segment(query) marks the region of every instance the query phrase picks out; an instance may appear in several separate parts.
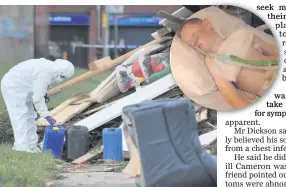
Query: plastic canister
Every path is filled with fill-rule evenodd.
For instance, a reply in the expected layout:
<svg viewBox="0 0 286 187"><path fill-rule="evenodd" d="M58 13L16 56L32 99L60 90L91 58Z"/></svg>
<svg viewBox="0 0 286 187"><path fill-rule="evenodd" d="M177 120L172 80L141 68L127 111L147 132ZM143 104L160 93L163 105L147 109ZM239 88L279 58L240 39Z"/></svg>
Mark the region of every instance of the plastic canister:
<svg viewBox="0 0 286 187"><path fill-rule="evenodd" d="M53 126L50 125L45 128L44 142L43 145L43 152L51 152L54 157L57 158L61 158L63 152L65 133L65 128L61 127Z"/></svg>
<svg viewBox="0 0 286 187"><path fill-rule="evenodd" d="M122 132L121 128L104 128L103 131L103 156L104 160L123 161L122 139Z"/></svg>
<svg viewBox="0 0 286 187"><path fill-rule="evenodd" d="M87 127L83 126L69 126L66 131L67 141L67 158L70 159L74 159L78 158L83 155L87 153L89 149L89 131Z"/></svg>

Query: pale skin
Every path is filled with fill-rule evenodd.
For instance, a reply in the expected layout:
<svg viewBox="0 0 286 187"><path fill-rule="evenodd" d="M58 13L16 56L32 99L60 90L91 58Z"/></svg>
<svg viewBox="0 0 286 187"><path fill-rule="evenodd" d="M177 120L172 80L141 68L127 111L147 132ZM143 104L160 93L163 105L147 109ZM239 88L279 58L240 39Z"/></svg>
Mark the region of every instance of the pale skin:
<svg viewBox="0 0 286 187"><path fill-rule="evenodd" d="M194 23L185 25L181 30L180 35L181 33L181 38L185 43L194 48L198 48L201 50L206 52L217 53L221 45L225 40L214 31L211 22L206 19L198 23ZM210 57L205 57L205 62L218 88L222 95L225 99L230 105L234 109L239 109L245 107L251 103L241 95L237 90L232 83L221 76L216 74L212 69L213 59ZM275 46L266 42L258 37L254 37L254 42L260 46L262 54L264 55L264 58L271 59L277 59L278 55L278 51ZM250 60L254 60L256 59L248 59ZM257 59L258 60L262 59Z"/></svg>

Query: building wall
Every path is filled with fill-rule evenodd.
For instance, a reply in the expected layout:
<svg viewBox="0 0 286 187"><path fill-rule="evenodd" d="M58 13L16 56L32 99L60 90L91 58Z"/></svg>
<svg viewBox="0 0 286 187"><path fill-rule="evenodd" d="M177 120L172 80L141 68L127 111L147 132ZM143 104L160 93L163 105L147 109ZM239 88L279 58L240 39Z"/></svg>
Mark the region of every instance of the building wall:
<svg viewBox="0 0 286 187"><path fill-rule="evenodd" d="M129 14L143 13L150 14L156 14L161 10L166 12L171 13L182 7L183 6L173 5L127 5L125 6L124 7L124 13Z"/></svg>
<svg viewBox="0 0 286 187"><path fill-rule="evenodd" d="M49 16L49 9L47 6L43 5L37 5L39 6L35 6L35 56L36 58L43 57L48 58L49 54L49 48L48 44L50 36Z"/></svg>
<svg viewBox="0 0 286 187"><path fill-rule="evenodd" d="M96 23L101 20L97 20L97 6L95 5L63 5L65 6L57 5L47 5L46 8L48 12L53 14L57 13L68 14L88 14L90 17L90 24L88 28L88 44L104 44L103 42L105 32L103 28L103 31L102 29L100 34L101 36L99 40L97 40L97 34L99 34L97 29L98 24ZM124 14L155 14L161 10L171 13L182 7L183 6L173 5L125 5L124 8ZM95 58L96 60L96 52L95 48L88 48L88 57L87 61L89 62L94 60ZM138 32L134 26L133 28L129 29L129 33L134 31L134 32ZM53 29L59 26L55 26L51 27L50 25L50 31L52 27L54 33L55 29ZM159 27L153 27L154 32ZM153 30L148 28L145 32ZM105 8L101 5L101 9ZM110 33L111 35L112 33L112 27ZM70 28L69 32L73 32ZM150 38L147 37L148 42ZM42 28L41 32L44 32ZM69 55L69 58L71 58L71 55ZM87 63L83 62L81 63L85 64ZM73 41L71 42L75 42L77 41ZM77 61L79 60L78 58Z"/></svg>
<svg viewBox="0 0 286 187"><path fill-rule="evenodd" d="M24 5L26 6L9 6L5 5L0 7L0 62L12 62L10 63L18 62L29 59L34 57L34 6Z"/></svg>
<svg viewBox="0 0 286 187"><path fill-rule="evenodd" d="M90 13L91 10L96 9L96 5L48 5L47 7L49 8L49 12L52 13Z"/></svg>
<svg viewBox="0 0 286 187"><path fill-rule="evenodd" d="M140 13L155 14L161 10L171 13L182 7L183 6L175 5L125 5L124 8L124 13L130 14L133 13ZM94 9L96 9L96 5L63 5L65 6L57 5L49 5L49 11L52 13L89 13Z"/></svg>

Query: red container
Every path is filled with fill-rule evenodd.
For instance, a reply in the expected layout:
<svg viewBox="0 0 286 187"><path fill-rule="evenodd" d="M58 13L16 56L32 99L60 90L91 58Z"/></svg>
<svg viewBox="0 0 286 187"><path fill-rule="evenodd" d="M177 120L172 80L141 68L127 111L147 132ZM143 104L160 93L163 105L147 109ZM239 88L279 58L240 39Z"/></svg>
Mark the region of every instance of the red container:
<svg viewBox="0 0 286 187"><path fill-rule="evenodd" d="M132 68L132 71L134 75L135 76L139 78L144 77L144 76L140 67L139 63L137 62L133 64L131 68Z"/></svg>

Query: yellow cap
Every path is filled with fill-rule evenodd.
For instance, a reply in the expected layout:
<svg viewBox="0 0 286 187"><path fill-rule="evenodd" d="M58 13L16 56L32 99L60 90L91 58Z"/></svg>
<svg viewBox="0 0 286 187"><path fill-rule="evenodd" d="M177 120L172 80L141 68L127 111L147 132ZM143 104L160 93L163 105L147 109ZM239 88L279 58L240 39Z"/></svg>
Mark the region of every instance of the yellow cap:
<svg viewBox="0 0 286 187"><path fill-rule="evenodd" d="M60 129L57 127L53 127L53 130L58 131Z"/></svg>

